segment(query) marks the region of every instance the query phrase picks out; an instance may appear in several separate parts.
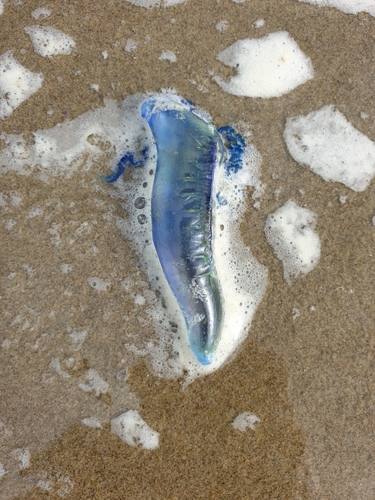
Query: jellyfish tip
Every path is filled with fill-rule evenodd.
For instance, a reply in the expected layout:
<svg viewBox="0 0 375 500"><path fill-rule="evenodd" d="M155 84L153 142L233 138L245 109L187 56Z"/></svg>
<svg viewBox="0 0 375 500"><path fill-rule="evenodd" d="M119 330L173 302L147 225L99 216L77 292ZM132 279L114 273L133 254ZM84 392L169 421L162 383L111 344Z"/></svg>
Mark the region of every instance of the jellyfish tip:
<svg viewBox="0 0 375 500"><path fill-rule="evenodd" d="M213 355L210 353L195 352L195 355L200 364L205 365L203 366L209 365L212 363L213 359Z"/></svg>

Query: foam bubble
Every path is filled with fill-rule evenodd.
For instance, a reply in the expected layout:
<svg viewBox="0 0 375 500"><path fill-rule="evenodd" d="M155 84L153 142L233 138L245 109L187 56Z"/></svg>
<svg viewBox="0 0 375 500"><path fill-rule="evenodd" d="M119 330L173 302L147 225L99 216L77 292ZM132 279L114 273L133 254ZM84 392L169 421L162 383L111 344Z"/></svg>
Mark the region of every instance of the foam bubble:
<svg viewBox="0 0 375 500"><path fill-rule="evenodd" d="M136 446L140 445L142 448L150 450L158 448L159 444L159 433L155 431L146 424L137 411L133 410L129 410L118 417L111 420L111 431L126 443L131 446Z"/></svg>
<svg viewBox="0 0 375 500"><path fill-rule="evenodd" d="M264 26L265 22L265 20L261 18L259 19L253 23L253 25L255 28L259 28L263 26Z"/></svg>
<svg viewBox="0 0 375 500"><path fill-rule="evenodd" d="M96 428L101 429L102 427L102 426L99 420L93 417L89 417L91 418L85 418L81 420L82 423L87 426L91 428Z"/></svg>
<svg viewBox="0 0 375 500"><path fill-rule="evenodd" d="M293 308L292 311L292 318L294 322L300 315L300 313L299 309L295 308Z"/></svg>
<svg viewBox="0 0 375 500"><path fill-rule="evenodd" d="M71 54L72 50L76 45L73 38L59 30L49 27L33 25L25 28L26 33L30 36L35 52L42 57L51 57L57 55L67 55Z"/></svg>
<svg viewBox="0 0 375 500"><path fill-rule="evenodd" d="M290 200L272 214L268 216L265 228L265 232L268 242L272 246L277 257L282 261L284 268L284 278L290 285L292 278L305 275L316 267L319 261L321 248L319 236L314 231L316 220L316 215L312 211L298 206Z"/></svg>
<svg viewBox="0 0 375 500"><path fill-rule="evenodd" d="M5 222L5 227L10 230L16 225L16 221L12 220L14 219L10 219Z"/></svg>
<svg viewBox="0 0 375 500"><path fill-rule="evenodd" d="M169 50L167 50L162 52L158 59L161 60L166 60L172 62L170 63L175 63L177 60L175 53Z"/></svg>
<svg viewBox="0 0 375 500"><path fill-rule="evenodd" d="M305 55L291 36L287 32L283 31L270 34L258 39L246 39L237 41L219 54L216 58L223 63L236 69L238 74L230 78L228 82L215 75L214 79L223 90L234 95L265 98L278 97L289 92L298 86L313 78L314 72L310 58Z"/></svg>
<svg viewBox="0 0 375 500"><path fill-rule="evenodd" d="M226 20L222 20L218 22L215 27L218 31L225 31L229 26L229 22Z"/></svg>
<svg viewBox="0 0 375 500"><path fill-rule="evenodd" d="M73 331L69 333L69 337L71 338L73 345L73 350L78 351L82 348L83 343L85 340L87 336L87 332L84 330L79 332L77 331Z"/></svg>
<svg viewBox="0 0 375 500"><path fill-rule="evenodd" d="M14 59L12 51L8 51L0 56L0 118L3 119L8 116L27 99L41 87L43 80L43 75L38 73L34 73L25 68Z"/></svg>
<svg viewBox="0 0 375 500"><path fill-rule="evenodd" d="M34 19L44 19L50 16L51 15L51 11L49 9L40 7L34 10L31 14Z"/></svg>
<svg viewBox="0 0 375 500"><path fill-rule="evenodd" d="M367 137L352 126L343 115L331 105L327 105L316 111L311 112L307 115L288 118L284 133L284 138L289 151L292 156L298 163L308 165L311 170L327 181L340 182L355 191L362 191L367 188L375 174L375 144Z"/></svg>
<svg viewBox="0 0 375 500"><path fill-rule="evenodd" d="M53 490L51 483L51 481L47 480L38 480L36 484L36 488L37 487L49 492L52 492Z"/></svg>
<svg viewBox="0 0 375 500"><path fill-rule="evenodd" d="M108 291L111 287L111 282L108 280L103 280L97 277L92 277L87 280L91 287L99 291Z"/></svg>
<svg viewBox="0 0 375 500"><path fill-rule="evenodd" d="M58 483L59 487L56 492L56 493L59 497L64 498L70 493L74 486L71 480L70 480L69 476L63 476L59 474L58 473L57 485Z"/></svg>
<svg viewBox="0 0 375 500"><path fill-rule="evenodd" d="M256 429L256 425L260 423L260 419L255 415L250 413L251 412L243 412L236 417L233 422L232 425L234 428L239 430L242 432L246 431L247 428L251 428L249 429L254 430Z"/></svg>
<svg viewBox="0 0 375 500"><path fill-rule="evenodd" d="M31 455L29 450L27 449L29 448L20 448L15 450L11 453L19 460L19 470L23 470L30 467L30 459Z"/></svg>
<svg viewBox="0 0 375 500"><path fill-rule="evenodd" d="M35 218L37 216L42 214L43 213L43 209L42 211L41 207L35 207L28 211L28 212L26 216L28 218Z"/></svg>
<svg viewBox="0 0 375 500"><path fill-rule="evenodd" d="M137 43L132 39L128 39L125 46L125 51L129 52L133 52L137 47Z"/></svg>
<svg viewBox="0 0 375 500"><path fill-rule="evenodd" d="M0 207L5 207L9 204L14 206L15 207L19 207L23 199L19 197L17 191L3 191L0 195Z"/></svg>
<svg viewBox="0 0 375 500"><path fill-rule="evenodd" d="M7 472L4 468L3 464L1 462L0 465L0 481L7 473ZM2 13L1 10L2 5L0 3L0 14Z"/></svg>
<svg viewBox="0 0 375 500"><path fill-rule="evenodd" d="M373 0L300 0L298 1L317 5L320 7L333 7L342 11L346 13L352 14L356 14L359 12L366 12L375 17L375 6Z"/></svg>
<svg viewBox="0 0 375 500"><path fill-rule="evenodd" d="M86 384L79 384L79 387L85 392L93 392L97 398L102 394L106 394L109 389L109 384L101 378L95 369L90 369L86 371L85 375L87 382Z"/></svg>
<svg viewBox="0 0 375 500"><path fill-rule="evenodd" d="M135 296L134 299L135 304L140 305L144 305L146 302L145 298L141 295L140 296L139 294Z"/></svg>
<svg viewBox="0 0 375 500"><path fill-rule="evenodd" d="M72 267L70 264L62 264L60 267L61 272L65 274L67 274L71 271Z"/></svg>
<svg viewBox="0 0 375 500"><path fill-rule="evenodd" d="M70 377L69 373L66 372L61 369L60 362L59 358L52 358L51 363L50 361L49 367L53 369L63 378L70 378Z"/></svg>
<svg viewBox="0 0 375 500"><path fill-rule="evenodd" d="M7 429L7 428L3 422L1 420L0 422L0 433L3 440L4 436L5 438L9 437L13 434L11 430Z"/></svg>
<svg viewBox="0 0 375 500"><path fill-rule="evenodd" d="M340 195L339 198L340 203L342 204L346 203L348 196L346 195Z"/></svg>

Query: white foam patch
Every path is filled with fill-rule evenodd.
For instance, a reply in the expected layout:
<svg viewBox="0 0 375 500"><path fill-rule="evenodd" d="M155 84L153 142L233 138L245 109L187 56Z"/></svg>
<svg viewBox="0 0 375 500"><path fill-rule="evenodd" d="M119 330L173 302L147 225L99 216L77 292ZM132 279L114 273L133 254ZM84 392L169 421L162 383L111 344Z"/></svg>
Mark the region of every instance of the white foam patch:
<svg viewBox="0 0 375 500"><path fill-rule="evenodd" d="M26 216L28 218L34 218L42 214L43 213L43 209L42 211L41 207L35 207L28 211L28 212Z"/></svg>
<svg viewBox="0 0 375 500"><path fill-rule="evenodd" d="M143 124L140 119L135 127L135 116L138 110L134 111L134 102L139 103L139 96L133 96L120 103L113 101L105 101L105 107L87 112L71 121L65 121L50 129L36 131L32 135L32 140L28 143L22 135L0 134L1 138L7 146L0 151L0 176L12 170L21 175L29 175L33 170L37 171L38 178L43 181L48 181L49 178L61 175L68 177L77 170L84 163L83 171L88 171L107 151L103 151L101 144L107 141L111 144L109 152L113 154L113 158L109 166L114 169L125 150L135 143L140 134L140 129Z"/></svg>
<svg viewBox="0 0 375 500"><path fill-rule="evenodd" d="M4 467L2 463L0 463L0 481L7 473L7 472Z"/></svg>
<svg viewBox="0 0 375 500"><path fill-rule="evenodd" d="M37 487L49 492L52 492L53 490L51 483L51 481L47 480L38 480L36 487Z"/></svg>
<svg viewBox="0 0 375 500"><path fill-rule="evenodd" d="M103 280L97 277L93 277L88 279L88 283L89 283L91 287L99 291L106 291L110 290L111 286L111 282L108 280Z"/></svg>
<svg viewBox="0 0 375 500"><path fill-rule="evenodd" d="M60 267L60 269L63 274L67 274L71 271L72 267L70 264L62 264Z"/></svg>
<svg viewBox="0 0 375 500"><path fill-rule="evenodd" d="M8 205L18 206L22 203L22 198L17 195L19 194L15 191L9 191L7 192L0 192L0 207L5 207Z"/></svg>
<svg viewBox="0 0 375 500"><path fill-rule="evenodd" d="M355 191L362 191L367 188L375 174L375 144L366 136L353 127L341 113L331 105L327 105L316 111L311 112L307 115L288 118L284 133L284 138L289 151L293 158L300 164L308 165L311 170L327 181L340 182Z"/></svg>
<svg viewBox="0 0 375 500"><path fill-rule="evenodd" d="M375 17L375 5L374 0L298 0L301 2L317 5L320 7L333 7L346 13L352 14L356 14L359 12L366 12Z"/></svg>
<svg viewBox="0 0 375 500"><path fill-rule="evenodd" d="M72 482L69 477L70 476L65 476L59 475L58 480L57 478L57 483L59 487L56 492L56 493L59 497L64 498L69 495L74 486Z"/></svg>
<svg viewBox="0 0 375 500"><path fill-rule="evenodd" d="M51 11L49 9L40 7L34 10L31 14L33 18L37 20L40 19L44 19L50 16L51 15Z"/></svg>
<svg viewBox="0 0 375 500"><path fill-rule="evenodd" d="M305 55L291 36L285 31L270 34L258 39L246 39L237 41L219 54L216 58L223 63L237 69L237 74L226 81L216 75L214 79L225 92L240 96L269 98L280 96L289 92L298 86L305 83L315 76L310 58Z"/></svg>
<svg viewBox="0 0 375 500"><path fill-rule="evenodd" d="M135 296L134 299L135 304L139 305L143 306L146 302L145 298L141 295L140 296L139 294Z"/></svg>
<svg viewBox="0 0 375 500"><path fill-rule="evenodd" d="M316 220L316 215L308 209L300 207L290 200L272 214L268 216L265 227L265 232L268 242L272 246L277 257L282 261L284 269L284 278L290 284L292 279L300 275L304 275L313 270L317 265L320 258L321 246L319 237L314 231Z"/></svg>
<svg viewBox="0 0 375 500"><path fill-rule="evenodd" d="M149 8L156 6L160 6L165 7L171 6L185 2L187 0L125 0L128 2L140 7Z"/></svg>
<svg viewBox="0 0 375 500"><path fill-rule="evenodd" d="M11 430L7 429L7 428L3 422L1 420L0 423L0 434L3 440L4 436L5 438L9 437L13 434Z"/></svg>
<svg viewBox="0 0 375 500"><path fill-rule="evenodd" d="M129 410L118 417L111 420L111 431L126 443L131 446L140 446L145 449L152 450L158 448L159 444L159 433L155 431L146 424L137 411L133 410Z"/></svg>
<svg viewBox="0 0 375 500"><path fill-rule="evenodd" d="M345 204L347 200L348 196L346 195L340 195L339 198L339 200L341 204Z"/></svg>
<svg viewBox="0 0 375 500"><path fill-rule="evenodd" d="M58 55L69 55L72 53L72 49L76 46L75 42L72 37L57 29L45 26L38 26L34 25L25 28L26 33L30 36L35 52L42 57L50 57Z"/></svg>
<svg viewBox="0 0 375 500"><path fill-rule="evenodd" d="M177 57L174 52L170 51L171 50L167 50L162 52L158 59L163 61L166 60L172 63L174 63L177 61Z"/></svg>
<svg viewBox="0 0 375 500"><path fill-rule="evenodd" d="M27 449L29 448L20 448L15 450L11 453L19 460L19 470L23 470L30 467L30 459L31 455L29 450Z"/></svg>
<svg viewBox="0 0 375 500"><path fill-rule="evenodd" d="M12 112L33 94L39 90L43 81L43 75L38 73L34 73L25 68L14 59L12 51L8 51L0 56L0 119L3 119L12 114Z"/></svg>
<svg viewBox="0 0 375 500"><path fill-rule="evenodd" d="M95 369L87 370L85 375L87 383L85 384L79 384L79 387L85 392L93 392L97 398L102 394L106 394L109 389L109 384L101 378Z"/></svg>
<svg viewBox="0 0 375 500"><path fill-rule="evenodd" d="M300 317L300 313L299 309L295 308L293 308L292 311L292 318L294 322L298 317Z"/></svg>
<svg viewBox="0 0 375 500"><path fill-rule="evenodd" d="M259 171L261 156L249 142L244 159L244 168L236 174L227 175L223 166L216 169L213 198L215 207L213 249L219 276L225 296L225 321L222 339L213 364L204 367L196 361L188 346L185 323L175 299L165 279L152 242L150 198L156 163L156 148L148 125L141 116L140 106L149 95L142 94L128 97L120 104L114 101L105 101L105 107L84 114L71 121L67 121L48 130L41 130L34 133L31 141L27 143L21 135L1 134L6 146L0 153L1 172L14 171L22 175L29 175L33 172L44 181L59 175L69 177L84 162L83 173L105 154L100 148L100 144L109 142L113 160L106 164L115 171L118 162L126 151L142 151L145 147L149 147L149 158L142 167L132 170L132 180L121 178L114 184L101 184L108 194L124 207L129 215L126 219L116 218L116 224L125 238L131 241L141 260L149 279L151 290L145 285L134 283L131 292L134 297L141 295L145 299L135 298L139 305L147 308L147 315L154 324L155 334L154 341L145 344L141 331L126 349L138 355L146 355L153 370L162 377L180 377L187 373L187 381L214 371L228 360L248 334L252 318L265 290L267 279L267 270L258 263L242 241L239 229L239 222L246 206L245 193L247 186L256 187L254 197L259 197L262 191ZM104 291L110 282L93 276L87 284ZM59 245L61 241L59 225L53 225L49 230L55 244ZM227 205L218 205L215 198L218 191L227 201ZM172 97L169 92L164 100L160 99L161 106L166 105ZM243 123L238 125L249 138L248 127ZM209 120L209 116L202 110L196 112L204 119ZM61 366L55 365L62 377Z"/></svg>
<svg viewBox="0 0 375 500"><path fill-rule="evenodd" d="M255 28L259 28L263 26L264 26L265 22L265 20L261 18L259 19L253 23L253 25Z"/></svg>
<svg viewBox="0 0 375 500"><path fill-rule="evenodd" d="M85 330L80 332L74 331L70 332L69 335L73 345L73 350L78 351L82 348L83 343L85 340L87 336L87 332Z"/></svg>
<svg viewBox="0 0 375 500"><path fill-rule="evenodd" d="M84 425L89 427L92 428L102 429L102 426L99 420L93 417L89 417L91 418L85 418L80 421L84 424Z"/></svg>
<svg viewBox="0 0 375 500"><path fill-rule="evenodd" d="M125 46L125 51L130 52L135 51L137 47L137 43L132 39L128 39Z"/></svg>
<svg viewBox="0 0 375 500"><path fill-rule="evenodd" d="M69 373L66 372L61 369L60 361L59 358L52 358L51 363L50 361L49 367L55 370L59 376L60 375L63 378L70 378L70 377Z"/></svg>
<svg viewBox="0 0 375 500"><path fill-rule="evenodd" d="M250 428L251 430L255 430L257 425L260 423L260 419L255 415L250 413L251 412L243 412L236 417L232 423L232 426L236 429L241 431L242 432L246 431L247 428Z"/></svg>
<svg viewBox="0 0 375 500"><path fill-rule="evenodd" d="M3 14L4 9L4 5L3 0L0 0L0 15ZM1 479L1 475L0 477Z"/></svg>
<svg viewBox="0 0 375 500"><path fill-rule="evenodd" d="M226 20L222 20L218 22L215 27L218 31L225 31L229 26L229 22Z"/></svg>

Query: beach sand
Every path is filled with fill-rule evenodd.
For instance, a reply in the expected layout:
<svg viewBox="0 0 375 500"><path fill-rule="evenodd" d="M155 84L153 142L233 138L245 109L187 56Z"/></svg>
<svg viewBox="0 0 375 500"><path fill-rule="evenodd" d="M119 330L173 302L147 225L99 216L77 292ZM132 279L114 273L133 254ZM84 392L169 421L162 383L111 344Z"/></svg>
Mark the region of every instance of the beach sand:
<svg viewBox="0 0 375 500"><path fill-rule="evenodd" d="M131 216L99 177L106 173L114 152L102 138L92 137L103 153L88 166L89 158L83 158L71 174L41 177L42 168L30 166L26 176L12 168L0 177L2 197L0 233L1 248L0 461L6 473L0 481L1 499L252 499L375 499L374 408L375 309L374 304L375 184L358 193L338 182L328 182L291 158L283 137L286 119L333 104L355 128L374 141L375 18L365 12L353 15L292 0L250 0L240 3L229 0L190 0L174 6L146 9L122 0L49 2L8 1L0 18L0 55L12 49L15 60L31 71L45 75L41 87L0 123L1 133L22 135L30 146L33 132L50 128L104 106L104 100L121 101L130 95L170 88L209 112L216 127L243 121L251 126L251 140L263 158L259 173L265 188L257 210L249 187L240 227L243 241L268 272L267 290L256 312L248 336L225 366L184 386L181 378L164 379L152 370L148 356L137 356L126 350L123 345L152 342L156 334L147 303L134 297L152 295L142 261L131 242L116 226L116 217L125 221ZM225 78L236 73L216 59L218 53L239 39L260 37L278 31L287 31L312 62L315 77L282 96L267 99L236 96L225 92L212 78L214 74ZM266 218L290 199L315 213L322 257L314 270L287 283L283 276L283 266L268 243L264 231ZM126 444L110 429L110 421L130 409L137 410L144 421L159 434L159 445L154 451ZM25 26L51 26L73 37L76 45L71 54L43 57L36 54ZM254 429L239 430L232 426L235 417L248 411L260 420ZM42 20L30 16L37 7L49 8L51 15ZM157 59L166 49L176 54L176 62ZM103 279L103 292L90 286L89 278ZM82 424L84 418L96 418L92 427ZM134 178L131 168L124 173L125 182ZM228 28L220 30L215 26L225 19ZM253 26L258 19L265 19L263 26Z"/></svg>

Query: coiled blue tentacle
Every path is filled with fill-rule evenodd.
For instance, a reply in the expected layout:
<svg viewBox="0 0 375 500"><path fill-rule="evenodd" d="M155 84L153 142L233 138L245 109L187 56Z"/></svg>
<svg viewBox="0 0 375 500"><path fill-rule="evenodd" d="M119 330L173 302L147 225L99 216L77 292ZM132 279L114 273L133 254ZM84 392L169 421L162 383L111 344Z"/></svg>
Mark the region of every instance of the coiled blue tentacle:
<svg viewBox="0 0 375 500"><path fill-rule="evenodd" d="M246 144L242 136L233 128L233 127L229 126L224 126L218 129L218 133L222 136L227 150L229 154L227 159L225 163L225 167L228 174L231 173L237 173L242 167L242 159Z"/></svg>
<svg viewBox="0 0 375 500"><path fill-rule="evenodd" d="M224 161L224 165L227 175L235 174L243 168L243 156L246 146L246 144L242 136L231 126L224 126L218 129L218 132L222 138L227 154ZM221 205L227 205L228 202L224 196L219 192L216 195L217 202Z"/></svg>
<svg viewBox="0 0 375 500"><path fill-rule="evenodd" d="M115 171L110 174L101 177L101 180L110 183L114 182L124 173L126 166L130 164L133 167L138 167L143 166L144 162L148 159L148 149L147 147L142 150L141 155L141 159L137 161L134 157L134 154L131 152L127 152L120 160Z"/></svg>

